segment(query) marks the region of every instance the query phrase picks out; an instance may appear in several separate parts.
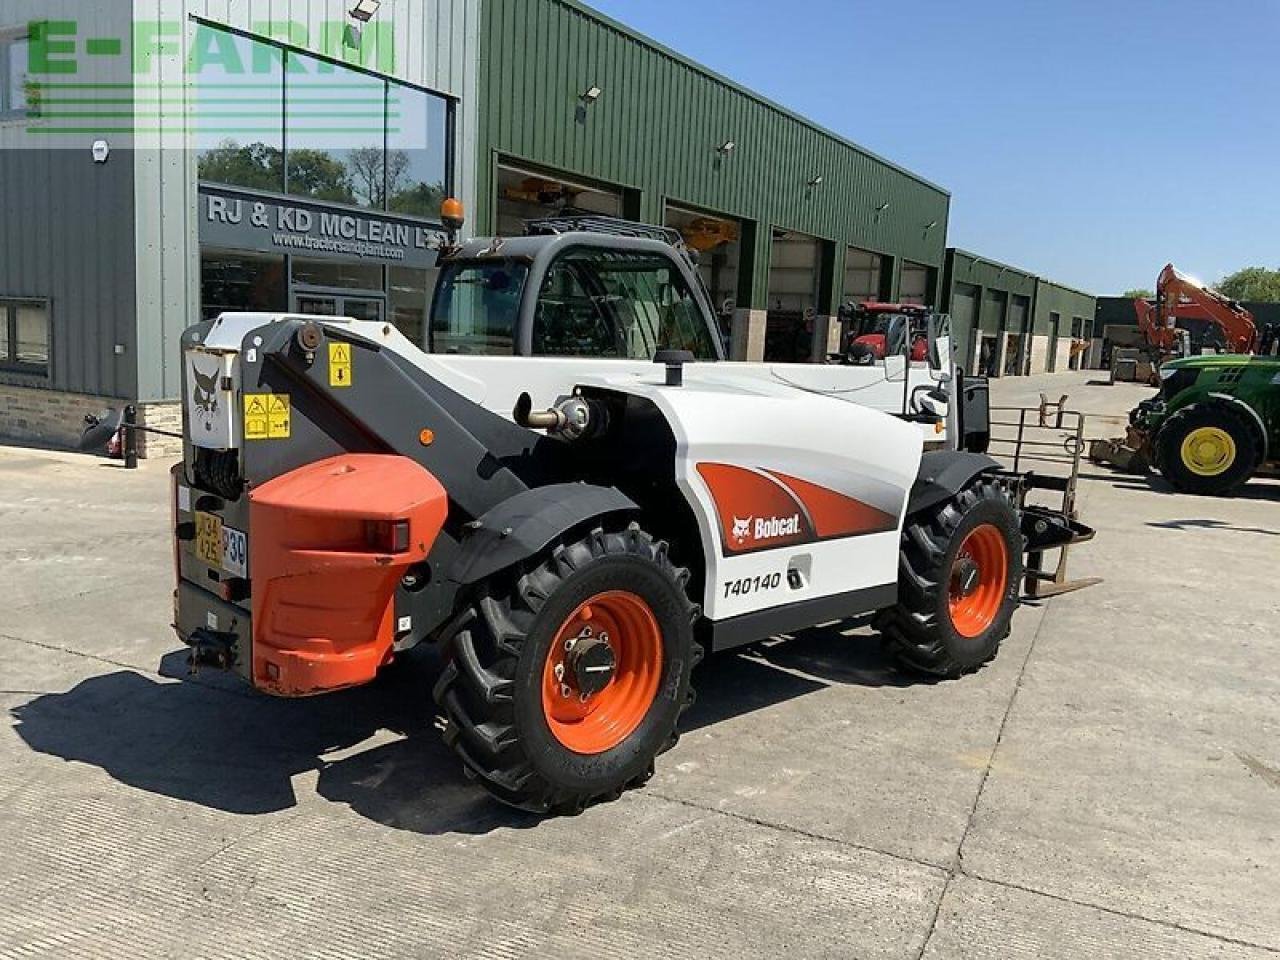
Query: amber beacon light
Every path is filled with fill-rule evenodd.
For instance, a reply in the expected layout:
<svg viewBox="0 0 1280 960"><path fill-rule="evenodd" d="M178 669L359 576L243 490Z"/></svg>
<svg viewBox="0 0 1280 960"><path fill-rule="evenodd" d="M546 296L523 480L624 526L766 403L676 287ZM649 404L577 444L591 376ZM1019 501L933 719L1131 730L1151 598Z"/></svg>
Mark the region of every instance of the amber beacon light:
<svg viewBox="0 0 1280 960"><path fill-rule="evenodd" d="M455 198L447 198L442 202L440 214L442 224L450 231L455 233L461 230L465 223L465 211L462 202Z"/></svg>

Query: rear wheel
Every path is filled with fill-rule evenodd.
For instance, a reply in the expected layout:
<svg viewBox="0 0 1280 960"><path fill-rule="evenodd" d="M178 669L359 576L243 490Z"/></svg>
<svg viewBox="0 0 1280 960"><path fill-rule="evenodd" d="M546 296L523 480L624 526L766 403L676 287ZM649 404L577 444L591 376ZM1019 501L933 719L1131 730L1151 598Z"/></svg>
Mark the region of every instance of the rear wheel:
<svg viewBox="0 0 1280 960"><path fill-rule="evenodd" d="M445 650L448 661L434 694L445 715L445 740L461 757L465 769L502 802L536 812L571 813L645 783L652 774L655 757L675 744L677 718L692 701L690 674L699 652L692 633L693 610L684 589L689 573L672 565L662 545L634 525L622 532L595 531L583 540L558 548L534 569L492 589L476 603Z"/></svg>
<svg viewBox="0 0 1280 960"><path fill-rule="evenodd" d="M1245 413L1225 403L1211 403L1188 406L1170 416L1161 427L1156 442L1157 463L1163 476L1179 491L1194 494L1224 496L1232 494L1252 476L1261 462L1261 452L1257 428Z"/></svg>
<svg viewBox="0 0 1280 960"><path fill-rule="evenodd" d="M1017 511L1005 490L990 477L980 477L954 497L907 520L900 557L899 605L881 613L876 622L890 650L906 667L935 676L954 677L975 670L993 658L1009 630L1024 575L1023 544Z"/></svg>

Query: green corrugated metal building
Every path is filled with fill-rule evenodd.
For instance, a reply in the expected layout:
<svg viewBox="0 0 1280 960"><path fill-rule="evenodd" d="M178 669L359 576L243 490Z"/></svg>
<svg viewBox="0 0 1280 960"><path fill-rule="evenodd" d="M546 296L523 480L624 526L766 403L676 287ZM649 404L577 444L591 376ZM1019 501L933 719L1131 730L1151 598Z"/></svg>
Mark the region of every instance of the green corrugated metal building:
<svg viewBox="0 0 1280 960"><path fill-rule="evenodd" d="M704 252L704 273L739 356L804 357L825 347L824 333L843 298L890 298L935 303L943 262L949 205L948 192L665 48L573 0L484 0L481 19L476 232L518 230L520 220L561 208L619 215L677 227Z"/></svg>
<svg viewBox="0 0 1280 960"><path fill-rule="evenodd" d="M1033 371L1061 372L1091 365L1089 355L1071 350L1073 343L1085 344L1089 342L1096 303L1096 296L1040 277L1038 281L1035 309L1035 336L1045 344L1045 364L1043 368L1035 365L1033 348Z"/></svg>
<svg viewBox="0 0 1280 960"><path fill-rule="evenodd" d="M1038 279L1031 273L962 249L950 248L946 252L940 307L952 315L954 340L959 348L963 366L968 370L998 376L1026 373L1031 343L1031 321Z"/></svg>
<svg viewBox="0 0 1280 960"><path fill-rule="evenodd" d="M1094 296L1053 282L1026 271L956 247L947 249L938 309L952 316L954 339L960 351L960 361L966 370L992 376L1022 375L1067 370L1089 362L1082 354L1072 362L1071 342L1089 340L1095 301Z"/></svg>

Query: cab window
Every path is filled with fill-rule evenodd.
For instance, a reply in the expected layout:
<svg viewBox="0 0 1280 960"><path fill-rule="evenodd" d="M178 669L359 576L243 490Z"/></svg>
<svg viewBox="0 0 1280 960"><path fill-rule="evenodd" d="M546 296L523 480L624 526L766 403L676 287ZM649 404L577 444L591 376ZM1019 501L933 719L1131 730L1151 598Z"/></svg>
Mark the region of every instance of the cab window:
<svg viewBox="0 0 1280 960"><path fill-rule="evenodd" d="M660 255L582 249L569 251L557 259L550 268L539 295L532 334L534 355L587 356L649 360L661 349L689 350L700 360L716 359L714 344L698 304L676 265Z"/></svg>
<svg viewBox="0 0 1280 960"><path fill-rule="evenodd" d="M521 296L528 271L527 263L503 260L483 263L457 263L447 266L441 276L432 305L430 347L432 352L458 354L513 355Z"/></svg>

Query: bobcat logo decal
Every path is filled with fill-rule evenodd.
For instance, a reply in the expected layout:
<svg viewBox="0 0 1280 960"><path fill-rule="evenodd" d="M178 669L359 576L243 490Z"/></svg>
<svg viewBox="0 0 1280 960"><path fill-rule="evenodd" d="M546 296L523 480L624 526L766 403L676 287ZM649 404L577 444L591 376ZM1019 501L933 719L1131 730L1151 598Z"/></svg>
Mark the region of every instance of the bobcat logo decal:
<svg viewBox="0 0 1280 960"><path fill-rule="evenodd" d="M739 546L744 545L750 535L753 518L739 519L736 515L733 519L733 535L734 539Z"/></svg>
<svg viewBox="0 0 1280 960"><path fill-rule="evenodd" d="M212 431L212 421L218 410L217 384L218 374L217 368L210 374L203 374L193 360L191 368L193 382L192 400L194 413L206 431Z"/></svg>

